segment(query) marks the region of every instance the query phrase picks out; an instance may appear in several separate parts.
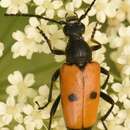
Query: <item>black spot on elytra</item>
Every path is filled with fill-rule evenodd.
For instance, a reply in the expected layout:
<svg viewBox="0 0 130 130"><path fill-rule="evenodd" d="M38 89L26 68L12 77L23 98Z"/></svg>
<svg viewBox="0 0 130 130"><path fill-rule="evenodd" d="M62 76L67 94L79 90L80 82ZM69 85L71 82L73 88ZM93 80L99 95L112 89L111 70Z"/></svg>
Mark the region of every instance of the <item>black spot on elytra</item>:
<svg viewBox="0 0 130 130"><path fill-rule="evenodd" d="M72 93L72 95L71 93L68 97L69 101L71 101L72 102L77 100L78 99L76 95Z"/></svg>
<svg viewBox="0 0 130 130"><path fill-rule="evenodd" d="M97 95L97 92L93 92L95 91L91 92L90 97L90 99L96 99Z"/></svg>

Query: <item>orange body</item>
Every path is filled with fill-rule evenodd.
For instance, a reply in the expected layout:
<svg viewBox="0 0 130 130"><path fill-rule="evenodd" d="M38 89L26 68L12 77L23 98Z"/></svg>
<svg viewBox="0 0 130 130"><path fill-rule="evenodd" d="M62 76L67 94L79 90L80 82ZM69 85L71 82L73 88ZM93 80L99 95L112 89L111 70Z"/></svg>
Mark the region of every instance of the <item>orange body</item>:
<svg viewBox="0 0 130 130"><path fill-rule="evenodd" d="M100 67L98 63L94 62L87 64L83 70L79 69L76 65L70 65L64 64L61 69L60 72L61 93L61 99L64 117L66 125L68 128L73 129L88 128L95 124L96 120L98 107L100 94Z"/></svg>

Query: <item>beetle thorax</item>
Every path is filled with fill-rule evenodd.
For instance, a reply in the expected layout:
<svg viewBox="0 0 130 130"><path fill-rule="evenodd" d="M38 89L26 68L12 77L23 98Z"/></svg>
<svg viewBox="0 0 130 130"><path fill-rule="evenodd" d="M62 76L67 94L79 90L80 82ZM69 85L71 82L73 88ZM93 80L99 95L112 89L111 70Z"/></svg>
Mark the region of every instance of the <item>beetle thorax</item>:
<svg viewBox="0 0 130 130"><path fill-rule="evenodd" d="M71 38L70 37L69 42L66 49L66 60L67 64L75 64L81 68L83 68L87 63L91 62L92 58L92 53L90 48L86 42L82 39L77 39Z"/></svg>

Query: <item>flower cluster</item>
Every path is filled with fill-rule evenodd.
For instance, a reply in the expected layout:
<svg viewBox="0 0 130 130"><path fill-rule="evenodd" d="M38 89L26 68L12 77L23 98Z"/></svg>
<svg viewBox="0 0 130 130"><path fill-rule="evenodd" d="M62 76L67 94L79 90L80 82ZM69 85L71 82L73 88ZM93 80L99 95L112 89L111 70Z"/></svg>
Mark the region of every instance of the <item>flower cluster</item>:
<svg viewBox="0 0 130 130"><path fill-rule="evenodd" d="M130 0L96 0L94 5L89 12L85 19L82 20L86 27L85 32L83 36L85 40L90 46L94 44L91 38L93 30L97 21L98 21L97 29L93 38L102 44L102 48L94 52L93 53L93 60L101 64L101 66L112 72L109 79L109 83L104 91L106 93L110 95L114 100L115 104L114 108L109 116L105 122L109 130L130 130L130 63L130 6ZM16 124L13 128L15 130L19 129L22 130L30 130L46 128L47 122L49 118L49 112L51 107L51 103L44 111L37 111L37 105L33 102L37 101L42 105L46 103L48 94L48 86L44 85L39 87L38 92L31 87L35 82L33 74L27 74L24 78L21 72L16 71L8 76L8 80L11 85L7 87L6 92L8 95L6 103L0 101L0 129L11 129L5 127L8 126L13 122ZM42 19L38 19L34 17L29 18L29 23L25 27L23 32L19 30L13 32L12 37L17 41L11 46L11 51L13 54L13 58L16 58L22 56L28 59L32 59L33 53L42 53L51 54L51 51L49 47L45 38L43 37L38 28L40 28L46 35L50 41L52 48L64 50L67 44L67 38L63 32L63 27L51 22L46 21ZM92 2L94 0L70 0L68 1L60 0L2 0L0 2L0 6L7 9L7 14L25 13L29 13L28 9L28 5L34 7L34 11L36 15L40 15L49 18L53 18L57 20L65 20L66 14L76 13L79 17L82 15ZM58 116L55 117L56 120L52 123L52 128L58 130L65 129L63 117L61 113L61 109L59 107L58 112ZM99 118L105 114L110 107L110 105L101 100L99 111ZM100 120L99 119L96 126L95 124L94 130L105 130ZM64 56L60 56L54 55L55 61L60 62L64 62L65 58ZM58 88L59 86L58 82L54 90L55 96L59 92ZM0 56L2 56L4 47L0 42ZM101 84L103 83L106 77L103 75L101 75ZM118 73L117 75L116 73L112 66L116 66ZM107 60L106 58L106 54L108 55L109 60ZM114 63L112 65L110 63Z"/></svg>
<svg viewBox="0 0 130 130"><path fill-rule="evenodd" d="M15 14L19 11L22 13L27 13L28 11L28 9L27 4L32 0L1 0L0 3L1 7L5 8L9 8L7 9L7 13L11 13Z"/></svg>
<svg viewBox="0 0 130 130"><path fill-rule="evenodd" d="M42 45L40 43L42 39L42 38L39 33L38 33L36 29L29 25L28 24L25 28L25 33L21 32L22 31L17 31L12 34L12 37L16 40L18 41L12 45L11 51L13 52L13 58L16 58L20 56L26 56L27 59L31 59L33 53L37 53L41 52L42 48Z"/></svg>
<svg viewBox="0 0 130 130"><path fill-rule="evenodd" d="M42 105L44 105L46 102L49 90L48 86L47 85L43 85L39 87L39 92L38 92L31 87L35 82L34 75L30 73L26 74L24 78L22 74L20 71L15 71L11 74L9 74L8 79L8 80L10 84L6 89L6 92L8 96L6 100L6 102L0 102L0 128L3 129L7 129L7 130L11 129L18 130L16 129L25 130L31 130L45 128L47 129L47 127L43 120L47 120L49 117L49 113L51 104L45 109L43 111L39 111L38 108L37 104L34 102L37 101ZM15 123L15 125L11 128L7 128L8 125L9 127L11 123Z"/></svg>

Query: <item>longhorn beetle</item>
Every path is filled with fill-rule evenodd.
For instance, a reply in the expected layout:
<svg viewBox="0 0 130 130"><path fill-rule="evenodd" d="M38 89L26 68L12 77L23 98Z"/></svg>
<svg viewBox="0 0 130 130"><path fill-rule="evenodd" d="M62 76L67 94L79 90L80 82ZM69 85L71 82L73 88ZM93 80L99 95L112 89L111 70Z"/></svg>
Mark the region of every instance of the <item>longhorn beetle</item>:
<svg viewBox="0 0 130 130"><path fill-rule="evenodd" d="M18 16L31 17L35 17L39 19L43 19L64 26L63 29L64 34L69 38L67 46L65 50L65 51L52 48L50 40L48 38L44 32L38 27L37 27L39 31L46 41L52 53L52 54L61 55L65 55L66 57L66 63L64 63L60 69L56 70L56 71L52 76L49 94L48 98L48 102L42 107L36 102L39 106L39 110L44 109L51 102L52 96L52 91L54 83L57 79L59 75L60 77L61 92L59 95L52 106L50 113L50 117L48 129L49 130L51 129L51 123L61 98L61 100L64 117L67 129L70 130L91 130L96 121L97 111L99 103L99 97L103 98L106 101L111 104L111 106L104 116L101 117L101 121L105 129L106 130L108 130L104 122L112 110L114 105L114 102L112 98L108 95L100 90L100 72L106 75L107 77L103 85L102 86L103 90L105 88L109 78L109 73L105 68L101 67L100 66L97 62L92 61L92 52L101 48L101 44L97 41L94 39L95 31L96 33L97 22L93 30L92 34L91 39L96 45L91 46L91 47L87 44L82 35L85 31L85 25L81 22L87 15L96 1L97 0L93 0L93 1L83 15L81 15L78 19L78 16L76 15L70 17L66 17L66 21L59 21L41 16L40 15L28 14L4 14L7 16Z"/></svg>

